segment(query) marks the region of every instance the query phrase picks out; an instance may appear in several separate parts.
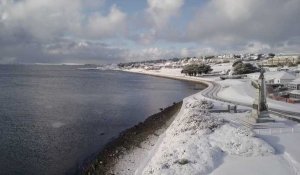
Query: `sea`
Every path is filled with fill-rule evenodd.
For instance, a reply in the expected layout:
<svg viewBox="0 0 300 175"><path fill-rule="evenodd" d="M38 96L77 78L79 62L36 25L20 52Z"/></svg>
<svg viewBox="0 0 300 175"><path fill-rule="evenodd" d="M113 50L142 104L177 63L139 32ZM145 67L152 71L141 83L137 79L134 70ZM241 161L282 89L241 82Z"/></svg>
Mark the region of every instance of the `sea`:
<svg viewBox="0 0 300 175"><path fill-rule="evenodd" d="M143 121L149 116L158 112L162 108L169 106L176 102L180 101L184 98L199 91L202 87L191 82L168 79L118 71L85 70L79 69L83 66L51 65L0 65L0 175L47 175L74 174L85 161L98 153L104 146L121 132Z"/></svg>

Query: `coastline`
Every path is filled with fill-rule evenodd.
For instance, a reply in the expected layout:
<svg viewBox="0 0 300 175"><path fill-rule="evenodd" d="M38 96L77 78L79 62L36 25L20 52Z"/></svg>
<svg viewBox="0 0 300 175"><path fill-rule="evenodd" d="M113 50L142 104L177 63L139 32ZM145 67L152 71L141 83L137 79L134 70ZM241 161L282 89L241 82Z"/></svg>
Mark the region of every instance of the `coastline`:
<svg viewBox="0 0 300 175"><path fill-rule="evenodd" d="M283 158L277 151L283 148L277 148L277 141L271 140L274 138L271 132L270 136L256 134L257 131L251 129L239 122L239 120L245 120L248 116L248 112L226 113L221 113L205 112L208 108L206 99L203 95L211 90L213 82L201 77L194 78L185 76L178 73L173 77L169 77L171 72L137 72L136 70L130 72L160 77L204 83L208 86L200 92L188 97L184 98L182 107L175 119L166 131L162 135L162 139L158 140L152 150L148 152L143 158L137 159L141 164L137 167L129 167L136 170L131 173L136 175L145 174L174 174L178 175L185 174L243 174L246 168L250 174L285 174L294 174L289 167L292 167L298 175L298 163L289 163L296 162L294 158L286 157ZM210 99L213 109L222 109L226 108L227 104L222 102ZM288 153L294 153L293 149L289 149ZM290 148L288 143L281 143ZM115 174L128 175L121 172ZM274 126L267 126L265 130ZM271 170L267 167L275 167ZM258 166L260 171L256 171ZM238 168L234 165L239 164ZM291 127L287 125L283 127ZM237 120L238 125L235 125ZM211 130L210 126L213 126Z"/></svg>
<svg viewBox="0 0 300 175"><path fill-rule="evenodd" d="M123 171L121 175L131 174L135 171L128 169L125 170L124 165L118 165L119 162L123 162L125 160L119 161L120 158L129 157L136 152L142 151L137 149L143 149L141 145L143 144L147 145L151 145L149 149L143 150L144 154L143 156L147 156L148 152L154 147L160 137L167 129L175 118L177 114L180 110L184 100L180 100L182 101L176 103L161 110L161 112L154 114L148 117L142 122L121 132L117 138L113 138L113 140L106 144L106 146L101 150L93 161L89 162L85 168L80 169L78 174L95 174L99 175L114 174L119 174L120 172L115 172L116 169L119 169L116 171ZM140 72L124 71L130 73L136 73L145 75L182 81L186 81L199 84L203 87L201 90L202 91L209 87L209 83L205 80L193 79L186 77L180 77L164 75L157 74L149 72ZM144 161L144 157L139 161ZM141 162L135 162L138 163L137 168ZM194 95L200 92L199 91L193 94ZM121 166L121 169L117 166Z"/></svg>
<svg viewBox="0 0 300 175"><path fill-rule="evenodd" d="M157 77L171 79L175 80L186 81L195 83L199 83L202 84L206 86L207 87L201 90L203 90L207 88L210 84L209 85L210 80L198 79L200 78L196 79L195 79L192 77L177 76L171 75L161 74L153 72L147 72L133 71L123 70L119 70L122 71L129 73L140 74L148 76L152 76Z"/></svg>
<svg viewBox="0 0 300 175"><path fill-rule="evenodd" d="M144 121L120 133L118 137L107 144L106 145L93 161L88 164L87 168L81 169L79 174L113 174L112 169L117 163L119 158L124 155L131 151L137 147L140 147L140 144L148 139L148 136L152 135L159 136L159 133L156 132L160 130L165 130L172 122L179 111L182 104L182 100L164 109L160 112L150 116Z"/></svg>
<svg viewBox="0 0 300 175"><path fill-rule="evenodd" d="M188 81L205 84L207 87L196 93L183 99L182 104L178 107L176 112L169 116L171 120L164 120L169 124L165 125L159 117L155 120L151 119L154 115L149 117L145 121L123 132L128 132L132 141L130 149L119 148L115 146L108 149L112 151L107 153L107 160L106 164L98 158L84 173L86 174L137 175L147 172L151 174L160 174L162 170L168 174L191 174L197 172L201 174L225 174L241 174L249 165L253 167L261 165L264 162L269 162L266 167L260 167L268 174L273 174L273 172L281 172L278 174L293 174L289 167L296 167L295 171L298 172L298 164L289 162L296 162L297 158L285 157L278 153L277 142L272 140L272 132L269 136L256 134L257 130L249 130L240 123L237 126L235 122L239 118L247 118L247 112L229 113L199 113L199 110L205 110L207 104L202 94L210 90L211 82L201 78L194 79L180 75L171 78L168 74L161 74L154 72L143 72L129 71L132 73L138 73L150 76L154 76ZM135 131L147 132L146 121L148 120L153 122L148 123L148 129L152 130L152 134L144 135L143 140L138 137L140 133ZM227 105L217 101L212 101L214 109L220 109L226 107ZM262 173L253 168L249 169L250 174L260 174ZM239 145L239 147L228 147L229 142L233 142ZM288 146L288 153L294 153L289 144L283 142L284 145ZM211 123L215 123L217 128L210 130L209 127ZM275 171L265 168L269 166L277 167ZM234 165L238 161L241 168L236 169ZM158 123L165 128L153 127ZM247 134L240 133L244 128ZM179 151L181 156L172 153ZM210 132L206 132L205 127L209 128ZM199 116L195 118L193 111ZM161 114L163 117L163 111L155 115ZM284 124L284 127L292 127ZM268 130L265 128L258 130ZM198 163L199 157L202 158ZM203 164L201 161L208 162ZM283 161L284 165L279 164ZM192 148L187 151L186 148ZM243 155L246 151L247 155ZM120 137L124 136L121 133ZM194 132L199 134L193 134ZM114 144L116 140L112 142ZM206 150L205 152L200 150Z"/></svg>

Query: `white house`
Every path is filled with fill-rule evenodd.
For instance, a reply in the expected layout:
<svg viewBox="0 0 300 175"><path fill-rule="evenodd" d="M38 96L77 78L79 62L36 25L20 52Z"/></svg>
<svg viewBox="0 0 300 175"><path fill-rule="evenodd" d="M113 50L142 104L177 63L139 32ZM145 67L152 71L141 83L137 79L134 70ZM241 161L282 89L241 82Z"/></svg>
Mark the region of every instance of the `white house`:
<svg viewBox="0 0 300 175"><path fill-rule="evenodd" d="M291 90L300 90L300 78L298 78L292 81L288 84L288 88Z"/></svg>
<svg viewBox="0 0 300 175"><path fill-rule="evenodd" d="M288 72L282 71L269 71L264 73L265 77L266 83L271 84L281 84L286 85L294 80L296 77L292 74ZM261 73L253 73L248 75L248 77L252 79L256 79L257 80L260 74Z"/></svg>
<svg viewBox="0 0 300 175"><path fill-rule="evenodd" d="M290 98L299 99L300 99L300 90L294 90L290 92L289 95Z"/></svg>
<svg viewBox="0 0 300 175"><path fill-rule="evenodd" d="M268 72L266 75L266 80L271 84L287 84L294 80L296 77L290 73L284 71L281 71L277 72Z"/></svg>

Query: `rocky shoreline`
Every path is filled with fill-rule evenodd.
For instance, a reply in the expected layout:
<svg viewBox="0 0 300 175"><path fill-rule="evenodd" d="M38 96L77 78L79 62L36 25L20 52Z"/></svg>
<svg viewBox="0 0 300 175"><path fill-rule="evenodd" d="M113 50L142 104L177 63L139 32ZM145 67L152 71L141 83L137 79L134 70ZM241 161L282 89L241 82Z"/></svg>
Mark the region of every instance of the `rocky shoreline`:
<svg viewBox="0 0 300 175"><path fill-rule="evenodd" d="M175 115L180 109L183 101L181 101L170 106L164 109L161 109L162 111L153 115L149 117L144 121L124 131L115 139L108 143L96 157L96 159L89 164L77 174L98 175L110 175L114 174L112 169L117 163L120 157L134 149L141 147L141 143L147 140L149 136L153 135L158 136L157 131L161 129L165 129L171 124L174 119L176 115Z"/></svg>

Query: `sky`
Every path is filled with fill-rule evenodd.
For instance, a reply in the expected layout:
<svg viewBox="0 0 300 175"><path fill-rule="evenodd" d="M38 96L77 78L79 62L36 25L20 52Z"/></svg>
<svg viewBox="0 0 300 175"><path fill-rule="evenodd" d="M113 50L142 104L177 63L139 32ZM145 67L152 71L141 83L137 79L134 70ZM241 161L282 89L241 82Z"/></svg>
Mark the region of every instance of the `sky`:
<svg viewBox="0 0 300 175"><path fill-rule="evenodd" d="M0 0L0 64L29 63L78 63L103 64L158 59L230 53L253 53L260 52L267 53L271 52L280 53L299 53L300 43L300 0Z"/></svg>

